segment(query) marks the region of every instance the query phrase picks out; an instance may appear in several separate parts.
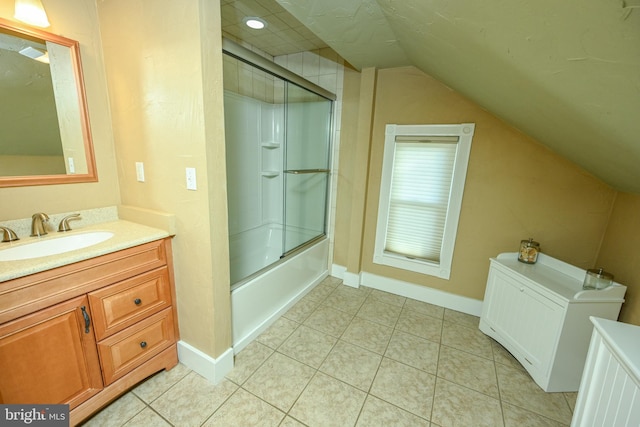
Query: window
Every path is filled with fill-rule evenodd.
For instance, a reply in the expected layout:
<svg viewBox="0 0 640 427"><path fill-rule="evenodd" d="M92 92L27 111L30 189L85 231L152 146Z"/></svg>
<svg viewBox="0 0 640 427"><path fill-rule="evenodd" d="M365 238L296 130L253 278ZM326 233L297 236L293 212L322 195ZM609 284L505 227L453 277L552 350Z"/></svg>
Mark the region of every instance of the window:
<svg viewBox="0 0 640 427"><path fill-rule="evenodd" d="M472 138L474 131L474 123L455 125L387 125L386 129L382 176L373 263L386 265L449 279L455 240Z"/></svg>

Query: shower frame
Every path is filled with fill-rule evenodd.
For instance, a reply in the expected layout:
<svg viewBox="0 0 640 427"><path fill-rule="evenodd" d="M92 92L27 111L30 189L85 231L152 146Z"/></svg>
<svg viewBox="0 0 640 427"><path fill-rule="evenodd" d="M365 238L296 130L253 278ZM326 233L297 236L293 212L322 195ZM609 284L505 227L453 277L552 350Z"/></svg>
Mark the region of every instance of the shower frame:
<svg viewBox="0 0 640 427"><path fill-rule="evenodd" d="M279 260L269 264L235 283L231 283L233 291L268 270L275 267L290 257L307 249L327 237L328 217L329 211L331 179L331 149L335 123L332 117L335 102L337 98L335 94L325 89L260 55L224 37L222 43L222 49L224 53L240 61L293 85L297 86L332 102L329 114L329 123L328 134L330 139L328 143L327 151L327 169L288 170L282 169L283 176L287 174L297 175L311 173L327 173L327 179L325 192L324 217L324 233L314 237L288 250L283 238L283 252ZM283 236L286 234L286 207L283 207ZM288 86L285 84L285 98L287 98ZM283 181L283 191L286 192L286 181ZM287 119L285 113L285 129Z"/></svg>

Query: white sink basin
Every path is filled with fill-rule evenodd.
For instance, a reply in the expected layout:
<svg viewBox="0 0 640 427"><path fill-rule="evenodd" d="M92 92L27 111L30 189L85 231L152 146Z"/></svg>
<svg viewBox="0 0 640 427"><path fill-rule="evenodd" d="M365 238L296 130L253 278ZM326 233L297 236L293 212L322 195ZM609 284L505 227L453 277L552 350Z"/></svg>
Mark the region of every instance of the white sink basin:
<svg viewBox="0 0 640 427"><path fill-rule="evenodd" d="M37 258L52 255L59 254L88 247L105 241L113 237L114 233L106 231L96 231L51 238L45 238L29 243L4 249L0 249L0 261L13 261Z"/></svg>

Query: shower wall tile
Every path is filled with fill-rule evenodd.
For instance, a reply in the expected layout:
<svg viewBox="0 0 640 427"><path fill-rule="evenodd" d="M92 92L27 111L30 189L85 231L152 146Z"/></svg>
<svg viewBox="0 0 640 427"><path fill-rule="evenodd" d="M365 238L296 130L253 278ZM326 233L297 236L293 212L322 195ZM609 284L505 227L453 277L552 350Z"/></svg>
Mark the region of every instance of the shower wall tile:
<svg viewBox="0 0 640 427"><path fill-rule="evenodd" d="M318 76L318 78L319 86L323 88L332 92L336 92L336 81L337 77L336 73L332 73L334 74L326 74Z"/></svg>
<svg viewBox="0 0 640 427"><path fill-rule="evenodd" d="M228 90L234 92L238 92L239 86L238 61L234 58L229 57L225 55L223 58L223 63L224 85L225 90Z"/></svg>
<svg viewBox="0 0 640 427"><path fill-rule="evenodd" d="M313 52L303 52L303 77L316 77L319 75L320 67L320 59L319 55Z"/></svg>
<svg viewBox="0 0 640 427"><path fill-rule="evenodd" d="M287 69L303 77L303 53L296 53L288 55L287 62Z"/></svg>

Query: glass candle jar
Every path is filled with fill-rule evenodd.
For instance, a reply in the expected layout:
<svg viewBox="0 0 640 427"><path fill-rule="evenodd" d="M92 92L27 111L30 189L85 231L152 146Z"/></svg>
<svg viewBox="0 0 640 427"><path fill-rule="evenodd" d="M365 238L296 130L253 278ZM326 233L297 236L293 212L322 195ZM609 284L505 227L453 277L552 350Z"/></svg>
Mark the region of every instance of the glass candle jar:
<svg viewBox="0 0 640 427"><path fill-rule="evenodd" d="M585 278L583 284L583 289L588 290L599 290L604 289L611 285L613 281L613 274L606 272L601 268L596 269L590 269L586 271Z"/></svg>
<svg viewBox="0 0 640 427"><path fill-rule="evenodd" d="M540 243L533 241L533 238L529 238L528 240L522 240L520 246L518 257L519 261L524 263L533 264L537 261L538 254L540 251Z"/></svg>

